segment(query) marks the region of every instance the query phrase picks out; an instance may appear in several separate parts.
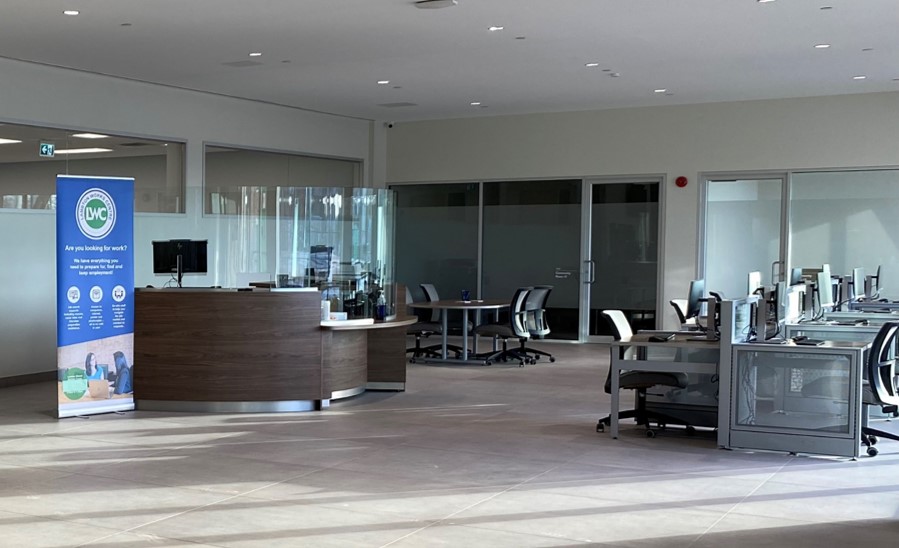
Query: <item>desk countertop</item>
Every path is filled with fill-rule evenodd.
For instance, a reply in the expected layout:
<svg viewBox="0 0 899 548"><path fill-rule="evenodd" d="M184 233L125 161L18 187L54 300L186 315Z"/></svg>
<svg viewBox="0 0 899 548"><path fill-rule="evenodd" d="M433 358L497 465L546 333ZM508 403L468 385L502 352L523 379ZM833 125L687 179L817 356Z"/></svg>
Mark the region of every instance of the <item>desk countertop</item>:
<svg viewBox="0 0 899 548"><path fill-rule="evenodd" d="M411 303L406 305L413 308L424 309L492 309L505 308L510 306L510 301L502 299L483 299L479 300L464 301L460 300L443 300L427 302L421 302Z"/></svg>

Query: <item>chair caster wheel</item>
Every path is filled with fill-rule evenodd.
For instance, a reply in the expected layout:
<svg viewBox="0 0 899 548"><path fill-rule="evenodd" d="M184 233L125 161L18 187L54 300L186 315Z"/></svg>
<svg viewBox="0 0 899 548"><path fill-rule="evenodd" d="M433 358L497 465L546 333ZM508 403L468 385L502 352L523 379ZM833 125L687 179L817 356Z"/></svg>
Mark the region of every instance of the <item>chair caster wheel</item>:
<svg viewBox="0 0 899 548"><path fill-rule="evenodd" d="M604 423L601 422L597 424L596 428L596 432L602 433L603 431L604 433Z"/></svg>
<svg viewBox="0 0 899 548"><path fill-rule="evenodd" d="M553 363L556 361L554 357L550 357L549 360L552 364Z"/></svg>
<svg viewBox="0 0 899 548"><path fill-rule="evenodd" d="M874 435L869 435L867 439L868 439L868 441L869 445L873 446L874 444L875 446L878 441L878 438Z"/></svg>
<svg viewBox="0 0 899 548"><path fill-rule="evenodd" d="M655 438L656 436L656 432L653 430L646 430L646 432L645 434L647 438Z"/></svg>
<svg viewBox="0 0 899 548"><path fill-rule="evenodd" d="M877 455L878 455L879 451L874 447L868 447L867 452L868 456L873 457Z"/></svg>
<svg viewBox="0 0 899 548"><path fill-rule="evenodd" d="M409 361L409 363L415 364L416 363L416 359L415 358L411 358Z"/></svg>
<svg viewBox="0 0 899 548"><path fill-rule="evenodd" d="M485 362L485 365L489 366L492 365L492 362L488 360L488 361Z"/></svg>
<svg viewBox="0 0 899 548"><path fill-rule="evenodd" d="M687 426L685 429L685 434L688 436L695 436L696 434L696 429L692 426Z"/></svg>

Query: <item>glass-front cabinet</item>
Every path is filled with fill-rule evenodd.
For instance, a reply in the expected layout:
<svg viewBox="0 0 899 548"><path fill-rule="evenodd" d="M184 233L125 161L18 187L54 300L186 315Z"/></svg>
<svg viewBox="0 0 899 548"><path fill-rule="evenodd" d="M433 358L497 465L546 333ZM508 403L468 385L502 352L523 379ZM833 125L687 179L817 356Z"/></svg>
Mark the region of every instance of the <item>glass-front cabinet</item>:
<svg viewBox="0 0 899 548"><path fill-rule="evenodd" d="M747 449L773 450L852 457L858 457L861 416L861 371L867 342L839 342L814 346L793 347L781 345L734 344L732 354L730 441L729 446Z"/></svg>

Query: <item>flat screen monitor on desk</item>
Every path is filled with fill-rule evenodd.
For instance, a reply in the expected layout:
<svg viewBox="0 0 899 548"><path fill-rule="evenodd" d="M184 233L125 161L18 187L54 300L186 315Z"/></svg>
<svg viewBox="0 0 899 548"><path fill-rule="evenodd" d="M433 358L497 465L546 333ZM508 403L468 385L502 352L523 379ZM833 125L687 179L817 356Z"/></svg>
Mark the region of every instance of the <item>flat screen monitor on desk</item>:
<svg viewBox="0 0 899 548"><path fill-rule="evenodd" d="M748 274L748 278L747 295L752 295L756 293L762 287L761 278L761 273L758 271L753 271Z"/></svg>
<svg viewBox="0 0 899 548"><path fill-rule="evenodd" d="M701 313L702 300L705 293L705 279L692 280L690 286L685 314L685 318L688 320L699 317Z"/></svg>
<svg viewBox="0 0 899 548"><path fill-rule="evenodd" d="M852 293L851 298L855 300L861 299L865 297L865 273L863 268L854 268L852 274Z"/></svg>
<svg viewBox="0 0 899 548"><path fill-rule="evenodd" d="M823 270L817 274L817 285L819 306L822 311L832 309L835 304L833 297L833 293L829 270Z"/></svg>
<svg viewBox="0 0 899 548"><path fill-rule="evenodd" d="M205 274L207 270L207 240L174 239L165 241L153 241L153 268L154 274L170 274L174 276L178 286L181 287L183 274L190 273L200 273Z"/></svg>

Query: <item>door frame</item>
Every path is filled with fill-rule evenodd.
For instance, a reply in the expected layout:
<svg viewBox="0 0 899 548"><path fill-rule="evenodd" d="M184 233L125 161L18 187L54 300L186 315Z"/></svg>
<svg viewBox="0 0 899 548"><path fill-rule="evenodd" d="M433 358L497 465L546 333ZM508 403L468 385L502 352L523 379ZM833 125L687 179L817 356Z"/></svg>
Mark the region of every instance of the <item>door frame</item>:
<svg viewBox="0 0 899 548"><path fill-rule="evenodd" d="M782 180L781 193L779 237L779 249L780 273L781 279L785 276L789 267L790 247L790 216L791 172L780 170L735 172L705 172L700 174L700 185L698 195L698 209L699 215L697 235L697 244L696 267L697 278L704 279L707 271L707 201L709 184L714 181L759 180L776 179Z"/></svg>
<svg viewBox="0 0 899 548"><path fill-rule="evenodd" d="M594 185L604 184L653 183L659 184L657 252L656 293L655 315L657 328L660 325L664 282L663 278L665 259L665 235L667 188L665 174L649 174L638 176L598 176L584 177L582 186L581 240L579 314L580 331L578 341L584 343L609 343L614 339L610 336L589 336L590 298L590 288L595 279L591 281L591 276L596 270L591 268L592 242L592 202Z"/></svg>

